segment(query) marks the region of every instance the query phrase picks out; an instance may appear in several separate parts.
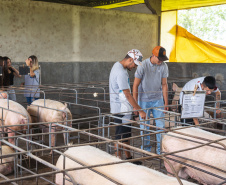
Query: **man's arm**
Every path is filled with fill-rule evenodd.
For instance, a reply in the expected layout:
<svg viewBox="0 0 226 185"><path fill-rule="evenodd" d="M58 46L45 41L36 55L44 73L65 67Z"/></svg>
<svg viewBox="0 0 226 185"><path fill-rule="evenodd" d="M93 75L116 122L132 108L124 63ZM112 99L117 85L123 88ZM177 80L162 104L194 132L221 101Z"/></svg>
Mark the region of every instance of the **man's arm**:
<svg viewBox="0 0 226 185"><path fill-rule="evenodd" d="M193 120L195 124L195 125L199 125L199 122L197 118L193 118Z"/></svg>
<svg viewBox="0 0 226 185"><path fill-rule="evenodd" d="M133 85L133 96L134 100L138 103L138 87L141 81L141 79L135 77ZM137 110L136 112L134 112L135 115L139 115L138 114Z"/></svg>
<svg viewBox="0 0 226 185"><path fill-rule="evenodd" d="M123 94L124 92L125 96L129 102L133 107L135 110L140 110L141 108L137 103L131 94L129 89L125 89L124 91L123 89ZM140 116L142 119L146 119L146 113L145 112L141 110L142 111L138 111L140 115Z"/></svg>
<svg viewBox="0 0 226 185"><path fill-rule="evenodd" d="M219 90L215 92L216 97L216 101L222 100L221 99L221 94L220 90ZM216 108L220 108L220 102L218 102L217 101ZM221 111L220 110L216 110L216 112L218 115Z"/></svg>
<svg viewBox="0 0 226 185"><path fill-rule="evenodd" d="M141 79L135 77L133 85L133 97L136 102L138 102L138 87L141 81Z"/></svg>
<svg viewBox="0 0 226 185"><path fill-rule="evenodd" d="M164 106L168 106L168 89L167 78L162 78L162 89L164 101ZM168 111L169 109L169 107L165 107L164 109Z"/></svg>

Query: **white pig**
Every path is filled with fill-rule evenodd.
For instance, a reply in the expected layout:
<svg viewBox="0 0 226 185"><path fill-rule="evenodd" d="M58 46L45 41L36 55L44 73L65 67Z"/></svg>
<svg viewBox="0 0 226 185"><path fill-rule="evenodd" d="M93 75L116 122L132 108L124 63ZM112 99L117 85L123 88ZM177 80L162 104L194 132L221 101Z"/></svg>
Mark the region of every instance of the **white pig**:
<svg viewBox="0 0 226 185"><path fill-rule="evenodd" d="M67 113L67 119L70 120L72 119L72 115L69 109L67 108L67 104L64 104L55 100L45 99L45 107L47 107L47 108L39 107L39 110L37 106L34 105L44 106L44 99L39 99L34 101L30 106L27 107L27 109L30 114L32 117L34 123L37 123L37 122L60 122L60 121L66 121L66 113ZM55 134L52 134L52 136L51 136L51 146L55 146L55 141L56 141ZM55 129L54 128L62 130L62 127L52 127L51 132L55 132ZM65 125L70 126L71 127L71 121L63 123ZM57 111L57 110L63 110L63 111L66 111L66 113L61 111ZM57 110L48 109L49 108L57 109ZM48 128L46 130L47 132L49 131ZM65 135L64 135L64 139L65 139ZM53 125L54 126L54 124Z"/></svg>
<svg viewBox="0 0 226 185"><path fill-rule="evenodd" d="M6 175L12 173L14 169L14 157L6 157L8 158L4 158L0 159L0 173L4 175ZM1 149L0 154L1 156L4 155L12 154L15 153L13 149L11 147L4 145L2 145L0 151Z"/></svg>
<svg viewBox="0 0 226 185"><path fill-rule="evenodd" d="M226 178L226 173L217 170L188 160L186 158L194 160L216 167L222 170L226 171L226 149L220 150L222 149L215 148L208 146L204 146L199 148L182 152L174 154L183 157L186 159L180 158L175 157L177 156L167 156L173 158L190 165L197 167ZM182 135L171 132L167 133L177 137L171 137L168 135L164 135L162 141L162 151L167 153L194 147L200 145L200 144L178 138L178 136L195 141L199 141L200 142L205 143L205 141ZM190 177L197 180L202 184L216 185L224 181L223 180L192 168L183 164L178 163L171 160L170 161L179 175L185 178ZM194 136L196 136L207 139L212 140L222 139L222 138L226 139L225 137L218 135L202 130L198 128L187 128L177 131L184 133ZM165 166L168 172L172 173L170 168L165 162ZM210 144L213 146L217 146L223 148L220 144ZM223 143L222 144L226 145L226 140L224 140L219 142Z"/></svg>
<svg viewBox="0 0 226 185"><path fill-rule="evenodd" d="M152 169L142 166L138 166L134 164L126 162L128 163L117 164L98 167L92 168L119 183L125 185L174 185L179 184L176 178L170 177ZM101 150L91 146L82 146L78 147L73 147L68 149L65 153L71 157L79 162L83 163L85 165L94 165L121 161L121 159L115 157ZM102 176L88 169L84 169L80 170L76 170L68 172L74 179L76 183L84 185L109 185L116 184ZM65 169L71 168L80 167L82 166L76 162L75 162L70 159L66 158L65 161ZM64 159L61 154L56 164L56 168L63 169L63 163ZM61 172L56 175L56 184L61 185L63 184L63 176ZM186 181L182 181L184 185L194 184ZM66 180L65 185L71 185L72 183Z"/></svg>
<svg viewBox="0 0 226 185"><path fill-rule="evenodd" d="M23 124L32 123L31 118L29 114L25 108L21 105L18 103L11 100L7 101L7 99L0 99L0 121L1 125L22 125L20 126L16 126L12 127L4 128L4 132L8 132L8 137L15 136L15 132L10 132L10 130L16 131L28 129L27 124L26 126ZM14 139L13 138L9 138L9 142L13 144L15 143ZM3 110L3 116L1 107L6 108L8 109L8 104L9 102L9 110L4 109ZM19 113L17 113L10 111L11 110L15 111ZM3 119L3 123L2 123L1 119ZM28 118L29 120L26 119ZM20 113L22 114L19 114Z"/></svg>

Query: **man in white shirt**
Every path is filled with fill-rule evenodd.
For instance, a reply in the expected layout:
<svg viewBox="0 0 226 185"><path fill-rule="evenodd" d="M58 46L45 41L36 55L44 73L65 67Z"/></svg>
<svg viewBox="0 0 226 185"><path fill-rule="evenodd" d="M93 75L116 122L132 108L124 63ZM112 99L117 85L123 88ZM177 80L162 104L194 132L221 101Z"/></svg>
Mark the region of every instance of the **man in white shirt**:
<svg viewBox="0 0 226 185"><path fill-rule="evenodd" d="M131 94L129 76L127 70L131 70L141 64L142 59L142 55L140 51L136 49L131 49L127 54L124 59L115 63L112 68L110 74L109 81L110 103L111 112L115 116L123 119L119 119L115 118L114 122L119 124L129 122L124 119L130 120L133 109L138 110L139 114L140 114L141 118L145 119L146 118L146 114L144 111L140 110L141 108L134 99L132 95ZM115 139L119 139L131 137L131 127L118 125L116 128ZM129 151L126 148L125 153L127 159L131 159L132 157ZM115 153L121 158L121 150ZM129 144L129 140L124 140L124 143Z"/></svg>
<svg viewBox="0 0 226 185"><path fill-rule="evenodd" d="M181 92L180 95L180 104L182 104L182 99L183 93L182 91L206 91L206 95L208 95L214 92L216 96L216 101L220 100L221 99L221 95L220 91L216 86L216 81L214 77L212 76L208 76L204 77L200 77L195 79L193 79L186 83ZM198 125L199 123L198 119L197 118L193 118L195 125ZM216 106L216 108L220 108L220 103L218 102ZM217 114L220 113L220 110L217 110L216 112ZM188 122L189 119L188 118L185 122ZM183 119L182 122L184 122L184 121ZM181 112L180 109L179 111Z"/></svg>

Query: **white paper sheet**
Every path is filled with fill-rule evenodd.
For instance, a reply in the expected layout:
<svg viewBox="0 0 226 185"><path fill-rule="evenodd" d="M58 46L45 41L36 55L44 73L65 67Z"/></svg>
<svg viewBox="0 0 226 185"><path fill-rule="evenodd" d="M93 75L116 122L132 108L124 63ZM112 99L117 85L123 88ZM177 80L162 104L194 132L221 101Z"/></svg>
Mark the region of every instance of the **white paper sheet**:
<svg viewBox="0 0 226 185"><path fill-rule="evenodd" d="M183 91L182 109L181 116L182 119L187 118L194 118L203 117L204 111L204 106L206 94L205 91L196 91L196 94L193 96L194 91Z"/></svg>

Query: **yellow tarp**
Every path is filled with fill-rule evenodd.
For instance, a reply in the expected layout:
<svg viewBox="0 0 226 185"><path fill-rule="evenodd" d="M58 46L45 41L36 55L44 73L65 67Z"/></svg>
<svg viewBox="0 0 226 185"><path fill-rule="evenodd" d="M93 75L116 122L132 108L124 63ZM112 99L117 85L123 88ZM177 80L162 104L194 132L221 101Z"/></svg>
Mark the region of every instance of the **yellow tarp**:
<svg viewBox="0 0 226 185"><path fill-rule="evenodd" d="M164 13L164 11L168 11L184 9L194 8L208 6L212 6L217 5L226 4L226 0L162 0L162 5L161 9Z"/></svg>
<svg viewBox="0 0 226 185"><path fill-rule="evenodd" d="M224 4L226 4L226 0L161 0L161 10L163 12L167 11L171 11L185 9L197 8L199 7L212 6ZM107 3L102 5L103 6L97 6L93 8L110 9L126 6L129 6L137 4L144 4L145 2L145 0L129 0L125 1L116 3L108 4ZM160 5L160 2L156 1L155 3L159 3Z"/></svg>
<svg viewBox="0 0 226 185"><path fill-rule="evenodd" d="M175 30L176 28L176 33L175 44L170 54L169 62L181 62L208 63L226 63L226 47L222 46L202 40L188 32L187 30L177 25L171 29L170 33L175 35Z"/></svg>

